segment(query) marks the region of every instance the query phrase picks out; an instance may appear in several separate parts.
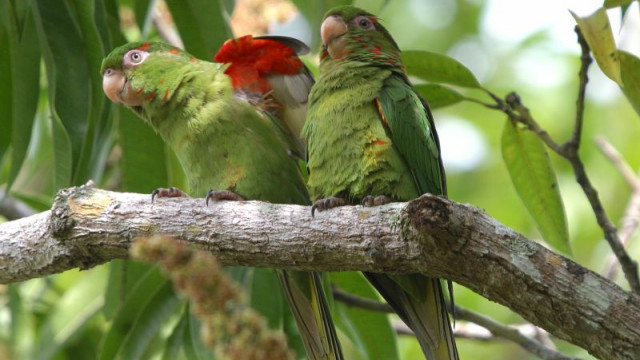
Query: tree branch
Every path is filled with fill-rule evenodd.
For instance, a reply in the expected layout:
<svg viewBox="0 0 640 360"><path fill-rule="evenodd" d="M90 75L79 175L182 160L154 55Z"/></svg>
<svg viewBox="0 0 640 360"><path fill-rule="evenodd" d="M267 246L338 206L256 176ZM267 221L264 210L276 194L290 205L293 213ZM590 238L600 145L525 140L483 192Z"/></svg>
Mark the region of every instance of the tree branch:
<svg viewBox="0 0 640 360"><path fill-rule="evenodd" d="M557 143L535 120L528 109L521 101L520 97L515 92L509 93L504 101L487 89L483 89L497 104L491 108L497 109L508 115L510 119L521 123L538 135L541 140L550 148L559 155L565 158L571 165L577 181L583 190L593 210L598 224L601 228L605 238L619 262L631 289L635 294L640 294L640 278L638 274L638 264L628 254L618 235L617 229L608 216L601 202L597 191L588 177L578 151L580 145L584 111L584 97L588 80L587 75L588 68L592 61L589 52L589 47L577 26L576 31L582 52L581 59L581 67L579 73L579 88L578 92L576 116L572 137L566 142L562 144Z"/></svg>
<svg viewBox="0 0 640 360"><path fill-rule="evenodd" d="M370 208L348 206L321 213L312 219L309 206L279 205L252 201L217 203L207 208L202 199L162 199L152 204L148 195L110 192L86 187L60 190L51 211L0 225L0 282L7 283L59 272L76 267L86 268L117 258L125 258L130 244L135 238L159 234L175 237L212 252L223 264L308 270L331 271L355 270L376 272L415 273L450 279L492 300L507 306L532 323L545 329L554 335L584 348L597 357L605 359L640 359L640 296L623 290L617 285L509 229L477 208L428 194L408 203L398 203Z"/></svg>
<svg viewBox="0 0 640 360"><path fill-rule="evenodd" d="M488 341L494 339L504 339L512 341L531 353L545 360L568 360L573 359L554 350L553 345L546 335L544 339L545 343L537 339L543 338L540 333L548 334L531 324L525 324L518 326L510 326L502 324L486 316L474 312L459 306L455 306L456 319L468 321L464 324L456 323L453 334L457 337ZM386 303L356 296L348 293L335 286L331 289L335 300L340 301L348 305L373 311L393 313L393 309ZM403 323L394 326L398 334L414 335L411 329ZM526 332L532 336L525 335Z"/></svg>

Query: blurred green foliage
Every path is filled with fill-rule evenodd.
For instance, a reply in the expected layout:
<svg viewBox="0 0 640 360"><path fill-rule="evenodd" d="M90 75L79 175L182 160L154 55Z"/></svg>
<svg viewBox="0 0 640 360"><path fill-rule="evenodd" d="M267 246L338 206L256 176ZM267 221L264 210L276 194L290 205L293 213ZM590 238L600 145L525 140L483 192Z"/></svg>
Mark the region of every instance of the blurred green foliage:
<svg viewBox="0 0 640 360"><path fill-rule="evenodd" d="M180 166L156 134L129 111L109 103L101 91L100 60L115 46L134 39L160 39L152 20L155 0L0 0L0 175L0 186L38 211L48 210L58 189L94 180L98 187L147 193L160 186L186 186ZM542 239L535 222L518 196L501 155L501 137L505 124L505 115L478 103L492 103L484 88L500 96L516 90L537 121L559 142L568 139L573 129L579 69L579 47L557 41L558 34L544 27L516 40L490 32L489 13L502 3L464 0L416 1L354 0L355 4L379 16L403 50L407 68L420 91L432 104L443 147L450 198L472 204L531 239ZM197 338L197 321L188 316L188 305L178 299L159 272L145 265L118 261L83 272L74 271L0 288L0 357L17 359L162 358L200 359L208 356ZM612 163L601 154L592 141L596 135L606 137L621 153L633 169L640 169L640 120L640 60L628 51L617 51L622 90L595 66L591 67L581 152L586 168L612 220L619 225L631 190ZM549 155L563 201L551 210L566 214L573 260L596 271L602 271L608 250L591 209L566 162L553 154ZM401 336L396 344L387 320L376 315L335 303L346 351L354 358L375 359L380 353L404 359L418 358L421 350L413 338ZM228 23L234 1L166 0L187 51L207 60L231 33ZM526 359L534 357L512 343L458 340L461 359ZM518 315L458 285L455 291L457 303L511 325L523 322ZM323 13L332 6L351 0L320 1L294 1L306 21L298 23L311 29L313 49L319 49L318 29ZM333 283L366 297L374 296L361 277L350 274L332 274ZM607 8L621 9L622 19L638 18L637 2L627 1L604 1ZM500 13L507 26L515 26L529 13ZM573 356L589 357L584 351L559 340L558 349ZM237 270L234 278L247 282L260 275ZM270 299L269 306L281 314L282 299ZM630 246L631 257L640 259L640 246ZM568 22L562 33L573 34L573 25ZM279 323L291 335L291 323ZM315 53L305 59L313 68ZM553 16L558 9L540 7ZM630 38L640 44L638 30Z"/></svg>

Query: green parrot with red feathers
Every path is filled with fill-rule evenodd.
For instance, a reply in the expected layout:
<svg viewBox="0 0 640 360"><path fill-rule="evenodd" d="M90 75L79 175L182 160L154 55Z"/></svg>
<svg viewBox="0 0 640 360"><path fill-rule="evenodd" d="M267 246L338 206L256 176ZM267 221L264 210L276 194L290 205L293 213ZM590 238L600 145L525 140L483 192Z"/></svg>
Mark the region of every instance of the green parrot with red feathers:
<svg viewBox="0 0 640 360"><path fill-rule="evenodd" d="M378 205L394 201L408 201L426 193L446 195L445 176L440 154L439 143L431 112L426 102L410 84L400 57L400 51L395 41L374 15L351 6L333 8L326 14L321 27L322 46L318 78L310 93L307 118L303 131L308 151L308 188L313 200L312 213L348 204ZM440 280L419 275L364 274L415 334L427 358L432 360L457 359L458 356Z"/></svg>
<svg viewBox="0 0 640 360"><path fill-rule="evenodd" d="M201 61L179 49L163 43L145 42L127 44L113 50L102 62L103 90L113 102L127 106L158 132L165 142L173 149L185 170L191 195L207 195L207 200L260 200L276 203L311 204L298 161L305 149L299 135L305 119L308 93L314 79L296 54L308 50L304 44L294 39L282 37L255 38L246 36L225 43L215 57L215 62ZM278 276L298 327L307 354L310 359L343 359L330 314L319 272L278 271ZM161 189L153 195L164 196L181 196L182 191L174 189Z"/></svg>

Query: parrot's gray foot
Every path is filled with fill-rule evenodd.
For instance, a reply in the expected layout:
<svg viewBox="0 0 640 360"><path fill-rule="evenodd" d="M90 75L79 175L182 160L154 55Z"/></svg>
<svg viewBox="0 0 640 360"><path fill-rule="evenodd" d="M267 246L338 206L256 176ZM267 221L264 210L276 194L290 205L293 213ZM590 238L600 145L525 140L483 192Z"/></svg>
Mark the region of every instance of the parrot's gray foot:
<svg viewBox="0 0 640 360"><path fill-rule="evenodd" d="M234 201L240 201L245 200L243 197L229 190L217 190L211 189L208 193L206 197L206 203L208 207L210 199L213 202L225 200Z"/></svg>
<svg viewBox="0 0 640 360"><path fill-rule="evenodd" d="M316 210L322 211L341 206L348 205L345 199L337 197L329 197L327 198L319 199L312 205L311 212L313 218Z"/></svg>
<svg viewBox="0 0 640 360"><path fill-rule="evenodd" d="M393 198L389 196L385 195L380 195L375 197L371 195L368 195L364 197L362 201L362 205L366 207L377 206L387 204L393 202Z"/></svg>
<svg viewBox="0 0 640 360"><path fill-rule="evenodd" d="M178 188L174 187L169 187L171 188L159 188L155 189L152 193L152 202L154 202L155 198L170 197L168 198L179 197L188 197L188 195L184 192Z"/></svg>

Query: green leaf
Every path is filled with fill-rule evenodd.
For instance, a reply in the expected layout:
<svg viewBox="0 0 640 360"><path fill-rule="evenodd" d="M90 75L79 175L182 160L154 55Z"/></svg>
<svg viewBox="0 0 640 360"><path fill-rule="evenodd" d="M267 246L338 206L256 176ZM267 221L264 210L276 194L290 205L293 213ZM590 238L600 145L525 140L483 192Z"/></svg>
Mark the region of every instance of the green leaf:
<svg viewBox="0 0 640 360"><path fill-rule="evenodd" d="M97 267L80 277L78 281L72 285L47 313L46 318L39 330L39 342L34 359L50 359L77 334L81 332L88 321L96 315L104 304L104 295L106 280L106 267Z"/></svg>
<svg viewBox="0 0 640 360"><path fill-rule="evenodd" d="M254 268L253 273L252 285L248 294L250 306L262 314L266 319L269 326L274 329L281 329L283 320L283 312L284 300L282 292L280 289L280 282L274 270L265 268Z"/></svg>
<svg viewBox="0 0 640 360"><path fill-rule="evenodd" d="M574 13L570 11L576 21L600 68L606 76L622 86L622 82L620 74L620 64L612 31L605 8L600 8L588 17L579 17Z"/></svg>
<svg viewBox="0 0 640 360"><path fill-rule="evenodd" d="M188 360L196 360L215 359L212 354L204 345L201 339L200 332L200 325L198 319L190 314L189 306L185 306L185 310L182 316L187 323L184 334L183 343L185 354Z"/></svg>
<svg viewBox="0 0 640 360"><path fill-rule="evenodd" d="M188 307L185 301L183 310L179 321L174 327L165 344L162 356L162 360L172 360L178 358L179 349L183 347L184 336L188 323ZM186 310L187 317L184 315Z"/></svg>
<svg viewBox="0 0 640 360"><path fill-rule="evenodd" d="M146 0L134 0L133 5L135 16L136 22L141 32L144 34L150 23L153 9L153 5L157 2L156 1Z"/></svg>
<svg viewBox="0 0 640 360"><path fill-rule="evenodd" d="M520 127L508 120L505 125L502 136L502 155L515 188L528 211L535 221L545 241L556 250L571 254L565 211L558 187L556 176L550 162L548 154L544 145L537 135L525 128Z"/></svg>
<svg viewBox="0 0 640 360"><path fill-rule="evenodd" d="M7 130L0 132L0 161L11 142L13 120L13 70L12 51L16 36L16 21L14 14L12 3L8 0L0 0L0 67L4 71L0 71L0 127ZM9 69L9 71L4 70Z"/></svg>
<svg viewBox="0 0 640 360"><path fill-rule="evenodd" d="M19 2L14 10L9 1L0 1L0 45L0 68L4 69L0 74L0 119L0 126L3 130L0 134L0 159L11 144L11 166L7 183L9 189L17 176L25 159L30 141L39 97L40 63L40 51L35 24L30 8Z"/></svg>
<svg viewBox="0 0 640 360"><path fill-rule="evenodd" d="M352 5L352 0L328 0L320 1L298 0L293 0L293 2L296 7L308 21L311 31L312 37L311 48L314 50L319 48L320 44L320 29L324 14L333 7L344 5Z"/></svg>
<svg viewBox="0 0 640 360"><path fill-rule="evenodd" d="M174 291L172 281L166 280L146 301L143 308L136 315L135 320L131 325L126 336L121 344L117 353L116 359L141 359L147 347L153 336L157 334L163 324L182 302Z"/></svg>
<svg viewBox="0 0 640 360"><path fill-rule="evenodd" d="M434 109L454 104L464 100L466 98L458 92L450 88L436 84L420 84L413 87L425 98L431 109Z"/></svg>
<svg viewBox="0 0 640 360"><path fill-rule="evenodd" d="M603 6L603 7L608 8L612 8L616 7L627 6L631 4L634 0L605 0Z"/></svg>
<svg viewBox="0 0 640 360"><path fill-rule="evenodd" d="M445 55L424 51L404 51L402 54L402 59L406 67L408 74L435 83L443 83L465 87L475 88L479 88L480 84L471 71L455 59Z"/></svg>
<svg viewBox="0 0 640 360"><path fill-rule="evenodd" d="M35 338L36 334L35 327L36 318L32 312L26 307L23 299L19 291L20 285L11 283L8 287L9 308L11 321L10 328L10 343L12 347L12 355L17 359L26 359L33 358Z"/></svg>
<svg viewBox="0 0 640 360"><path fill-rule="evenodd" d="M116 355L128 336L138 316L143 313L145 308L156 293L170 282L165 275L163 275L157 267L152 267L142 276L137 279L136 284L126 298L123 304L118 311L111 325L103 337L98 357L99 359L110 360L115 359Z"/></svg>
<svg viewBox="0 0 640 360"><path fill-rule="evenodd" d="M100 73L101 62L105 55L106 47L103 43L103 36L107 35L98 31L99 24L104 32L106 13L100 1L74 0L68 3L83 40L82 45L85 49L84 60L88 71L87 78L83 80L88 83L90 94L88 106L89 113L85 123L86 133L81 146L81 152L74 173L74 183L83 183L89 180L100 181L105 165L107 156L112 146L112 138L114 131L111 119L105 108L106 99L102 89L102 77ZM107 43L108 47L112 47L108 39L104 39Z"/></svg>
<svg viewBox="0 0 640 360"><path fill-rule="evenodd" d="M105 297L105 304L103 310L106 319L111 320L125 303L127 298L134 295L135 291L139 291L140 279L147 277L150 272L158 274L152 278L145 279L147 282L156 281L164 281L164 277L158 273L154 265L137 261L116 259L112 261L108 264L109 270L108 280Z"/></svg>
<svg viewBox="0 0 640 360"><path fill-rule="evenodd" d="M624 86L621 88L628 100L639 115L640 115L640 59L633 55L624 51L618 51L618 56L620 60L621 72L621 77L622 77Z"/></svg>
<svg viewBox="0 0 640 360"><path fill-rule="evenodd" d="M198 58L211 61L214 55L226 39L233 36L225 20L223 13L222 5L216 1L202 0L168 0L166 1L184 43L186 50L193 55Z"/></svg>
<svg viewBox="0 0 640 360"><path fill-rule="evenodd" d="M181 184L170 184L168 179L167 158L165 154L165 146L161 138L151 128L132 112L122 106L113 104L114 113L119 116L118 123L120 144L122 149L122 181L121 190L135 192L150 193L158 187L179 186ZM188 189L181 188L187 192Z"/></svg>
<svg viewBox="0 0 640 360"><path fill-rule="evenodd" d="M70 185L74 166L79 158L82 145L85 139L90 100L89 70L85 58L85 50L82 38L77 29L75 21L70 12L66 2L56 4L43 0L35 1L38 6L34 7L36 21L42 54L46 66L54 143L55 167L55 183L57 188L65 187Z"/></svg>
<svg viewBox="0 0 640 360"><path fill-rule="evenodd" d="M334 321L341 332L345 334L352 344L341 337L345 358L352 359L358 358L370 360L381 359L398 359L398 351L395 333L392 329L387 315L385 314L348 306L337 301L334 305ZM379 300L377 293L360 272L336 272L330 274L331 282L343 290L358 296L374 300Z"/></svg>

